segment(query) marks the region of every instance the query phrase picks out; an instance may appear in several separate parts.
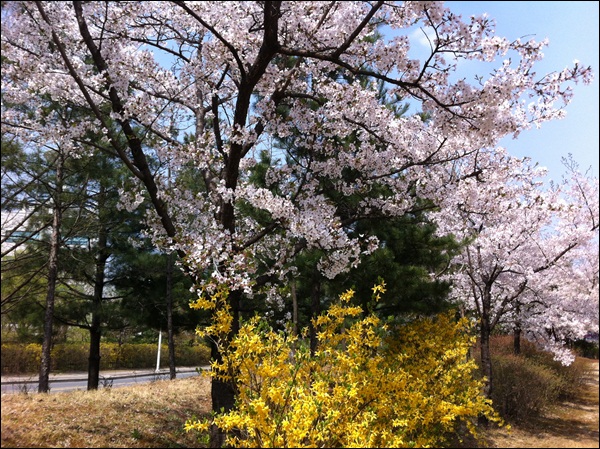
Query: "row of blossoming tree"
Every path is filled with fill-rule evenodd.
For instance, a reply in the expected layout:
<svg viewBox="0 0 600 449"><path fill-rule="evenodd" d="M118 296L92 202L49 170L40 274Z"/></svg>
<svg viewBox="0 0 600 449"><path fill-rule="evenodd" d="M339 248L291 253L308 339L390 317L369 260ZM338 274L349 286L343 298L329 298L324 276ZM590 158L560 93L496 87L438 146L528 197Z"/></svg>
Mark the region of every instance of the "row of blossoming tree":
<svg viewBox="0 0 600 449"><path fill-rule="evenodd" d="M553 186L533 181L539 172L527 162L512 157L497 145L502 138L562 116L574 83L591 81L591 69L579 64L542 76L534 70L546 43L519 39L512 42L494 34L494 21L485 16L462 18L438 2L9 2L2 9L2 130L27 145L36 142L76 154L90 148L119 157L138 186L122 190L122 206L133 209L147 196L153 207L147 215L149 231L158 247L179 253L185 270L195 279L197 294L227 291L226 301L215 311L231 314L230 339L240 330L240 312L248 298L261 293L273 298L297 271L294 262L301 253L319 250L318 270L330 279L357 265L362 255L375 251L380 243L371 235L352 232L362 220L399 217L416 210L426 200L440 233L452 233L466 244L446 275L455 283L454 296L478 317L484 367L491 387L488 340L490 333L498 324L539 336L553 345L598 328L597 236L598 230L598 182L572 170L573 177ZM237 389L226 379L215 377L212 383L213 410L232 410ZM264 150L273 156L262 183L257 184L251 175ZM430 44L420 60L408 56L420 29ZM483 62L487 73L470 76L459 71L463 60ZM418 106L419 114L400 114L388 105L395 100ZM212 445L223 444L223 434L213 427ZM214 343L211 354L217 363L223 359L220 346ZM192 169L194 184L177 182ZM158 169L150 169L149 159L162 161ZM273 143L286 139L289 145L282 149Z"/></svg>

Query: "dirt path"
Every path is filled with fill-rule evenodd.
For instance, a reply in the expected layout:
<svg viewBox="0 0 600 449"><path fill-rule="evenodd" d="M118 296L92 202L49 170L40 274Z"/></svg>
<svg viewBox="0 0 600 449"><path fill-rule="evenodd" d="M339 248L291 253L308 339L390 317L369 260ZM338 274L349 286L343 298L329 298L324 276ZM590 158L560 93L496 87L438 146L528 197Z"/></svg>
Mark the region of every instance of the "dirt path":
<svg viewBox="0 0 600 449"><path fill-rule="evenodd" d="M505 430L497 430L491 431L487 438L489 447L504 448L599 448L599 365L598 360L587 359L589 369L586 379L586 384L580 395L573 401L564 403L551 413L538 420L537 426L529 428L522 428L514 427L510 432Z"/></svg>

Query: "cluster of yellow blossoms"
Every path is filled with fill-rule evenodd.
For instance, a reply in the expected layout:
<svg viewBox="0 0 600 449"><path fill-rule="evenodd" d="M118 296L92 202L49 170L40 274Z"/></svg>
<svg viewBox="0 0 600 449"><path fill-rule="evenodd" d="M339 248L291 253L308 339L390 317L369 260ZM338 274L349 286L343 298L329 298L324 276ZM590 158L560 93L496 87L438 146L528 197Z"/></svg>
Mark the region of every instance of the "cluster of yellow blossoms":
<svg viewBox="0 0 600 449"><path fill-rule="evenodd" d="M464 320L455 321L450 314L417 320L397 328L390 328L374 315L363 317L363 308L349 305L354 293L351 289L340 296L340 300L314 321L318 329L318 351L312 355L304 338L272 330L257 317L243 324L238 334L223 349L222 363L214 365L210 375L234 382L238 393L234 410L203 420L188 420L186 430L207 431L211 423L232 434L227 443L235 447L422 447L443 445L460 428L476 433L473 421L479 416L486 416L490 420L500 422L491 405L481 394L481 382L473 378L474 362L468 359L468 351L473 342L468 322ZM222 314L216 317L211 330L228 331L227 318ZM375 301L386 289L382 282L372 290ZM224 295L217 294L214 300L223 305Z"/></svg>

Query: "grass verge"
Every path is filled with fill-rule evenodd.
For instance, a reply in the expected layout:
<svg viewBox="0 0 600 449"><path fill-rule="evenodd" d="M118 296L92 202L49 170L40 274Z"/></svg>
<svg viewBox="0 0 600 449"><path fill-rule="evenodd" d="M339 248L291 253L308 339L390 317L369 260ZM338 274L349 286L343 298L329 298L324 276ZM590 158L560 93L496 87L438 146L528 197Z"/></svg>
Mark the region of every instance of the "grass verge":
<svg viewBox="0 0 600 449"><path fill-rule="evenodd" d="M98 390L43 394L35 393L21 393L3 394L1 398L1 447L17 447L36 448L41 447L104 448L108 447L155 448L202 447L204 442L198 441L198 433L186 433L183 429L184 422L191 417L210 413L210 379L204 376L173 380L160 380L141 385Z"/></svg>

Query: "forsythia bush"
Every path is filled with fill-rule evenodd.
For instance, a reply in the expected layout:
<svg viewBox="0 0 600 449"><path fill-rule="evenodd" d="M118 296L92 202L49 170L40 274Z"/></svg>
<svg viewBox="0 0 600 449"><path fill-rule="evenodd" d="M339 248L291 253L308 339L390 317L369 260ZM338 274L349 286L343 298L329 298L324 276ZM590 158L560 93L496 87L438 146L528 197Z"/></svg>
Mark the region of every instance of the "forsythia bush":
<svg viewBox="0 0 600 449"><path fill-rule="evenodd" d="M200 299L193 307L211 308L216 311L214 324L206 330L222 345L222 363L213 363L211 375L235 383L238 393L235 409L206 420L188 420L186 430L206 431L213 424L230 433L228 444L240 447L414 447L439 446L464 423L471 433L475 433L473 419L483 414L493 421L500 421L487 400L480 394L482 385L472 375L476 368L475 362L466 359L468 351L473 342L466 319L456 322L447 314L431 319L421 319L398 329L390 329L373 315L362 318L363 310L349 304L354 292L349 290L323 315L317 318L319 349L313 357L304 341L286 332L274 332L257 317L243 324L239 332L228 345L223 337L230 329L232 319L226 304L226 291L221 291L207 299ZM375 300L385 291L383 283L374 287Z"/></svg>

